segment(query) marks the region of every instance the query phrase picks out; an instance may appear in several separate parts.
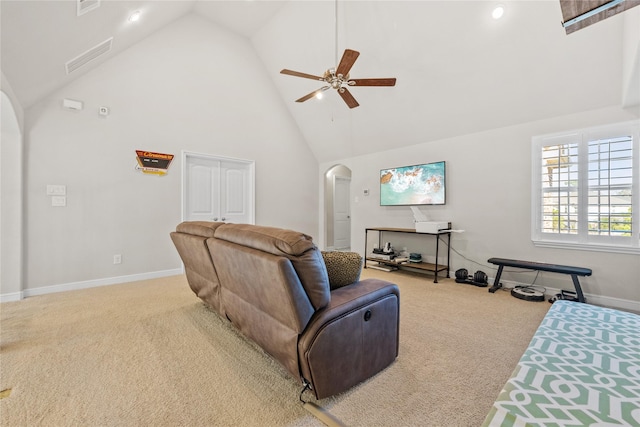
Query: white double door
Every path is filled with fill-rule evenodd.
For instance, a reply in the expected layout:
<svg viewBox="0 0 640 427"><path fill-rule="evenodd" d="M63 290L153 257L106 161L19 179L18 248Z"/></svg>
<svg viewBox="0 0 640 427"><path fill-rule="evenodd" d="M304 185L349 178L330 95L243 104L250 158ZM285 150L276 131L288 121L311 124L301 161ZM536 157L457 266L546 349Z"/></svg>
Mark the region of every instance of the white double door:
<svg viewBox="0 0 640 427"><path fill-rule="evenodd" d="M253 224L255 220L254 161L218 157L192 153L183 153L183 221L214 221Z"/></svg>

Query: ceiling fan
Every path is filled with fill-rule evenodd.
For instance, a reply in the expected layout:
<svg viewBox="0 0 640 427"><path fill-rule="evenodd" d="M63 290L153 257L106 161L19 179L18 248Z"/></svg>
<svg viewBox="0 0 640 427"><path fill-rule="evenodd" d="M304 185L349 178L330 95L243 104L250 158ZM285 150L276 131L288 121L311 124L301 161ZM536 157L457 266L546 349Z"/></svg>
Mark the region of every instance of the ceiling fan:
<svg viewBox="0 0 640 427"><path fill-rule="evenodd" d="M279 73L283 74L326 82L328 84L296 100L296 102L303 102L331 88L335 89L345 102L349 108L354 108L359 106L359 104L347 88L349 86L395 86L396 78L380 78L350 79L349 72L358 57L360 53L354 50L346 49L337 67L326 70L322 76L318 76L285 69Z"/></svg>

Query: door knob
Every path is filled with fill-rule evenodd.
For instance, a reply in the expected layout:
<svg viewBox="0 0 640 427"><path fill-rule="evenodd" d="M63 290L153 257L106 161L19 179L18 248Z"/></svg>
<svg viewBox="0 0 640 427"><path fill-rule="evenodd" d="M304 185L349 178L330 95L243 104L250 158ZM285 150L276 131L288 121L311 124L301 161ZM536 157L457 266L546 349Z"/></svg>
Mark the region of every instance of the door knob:
<svg viewBox="0 0 640 427"><path fill-rule="evenodd" d="M219 218L215 217L214 216L213 221L218 221L218 219Z"/></svg>
<svg viewBox="0 0 640 427"><path fill-rule="evenodd" d="M224 221L227 219L224 217L222 217L221 220Z"/></svg>

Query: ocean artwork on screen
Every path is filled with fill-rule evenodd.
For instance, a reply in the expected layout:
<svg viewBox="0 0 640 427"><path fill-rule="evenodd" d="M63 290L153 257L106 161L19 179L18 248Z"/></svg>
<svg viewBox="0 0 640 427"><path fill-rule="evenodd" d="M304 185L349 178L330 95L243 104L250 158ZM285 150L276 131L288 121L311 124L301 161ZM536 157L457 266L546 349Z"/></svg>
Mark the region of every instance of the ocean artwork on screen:
<svg viewBox="0 0 640 427"><path fill-rule="evenodd" d="M445 161L414 165L380 170L380 206L421 205L441 205L445 204Z"/></svg>

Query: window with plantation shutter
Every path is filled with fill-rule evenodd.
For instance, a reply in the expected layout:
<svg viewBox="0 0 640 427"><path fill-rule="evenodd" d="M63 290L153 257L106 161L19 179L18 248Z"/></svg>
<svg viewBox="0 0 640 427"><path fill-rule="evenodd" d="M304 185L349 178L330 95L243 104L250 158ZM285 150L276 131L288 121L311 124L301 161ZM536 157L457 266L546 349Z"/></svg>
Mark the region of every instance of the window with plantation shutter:
<svg viewBox="0 0 640 427"><path fill-rule="evenodd" d="M631 236L634 232L632 219L633 183L633 139L629 136L593 141L588 141L588 222L587 226L589 235L614 236Z"/></svg>
<svg viewBox="0 0 640 427"><path fill-rule="evenodd" d="M543 233L565 234L577 234L578 228L579 199L578 194L579 189L578 178L579 167L578 162L578 144L567 142L565 143L554 143L542 146L542 168L538 177L541 181L542 195L541 217L542 221L541 226Z"/></svg>
<svg viewBox="0 0 640 427"><path fill-rule="evenodd" d="M638 152L639 126L637 122L633 122L581 130L568 133L533 137L532 241L538 246L560 247L628 253L640 253L639 158Z"/></svg>

